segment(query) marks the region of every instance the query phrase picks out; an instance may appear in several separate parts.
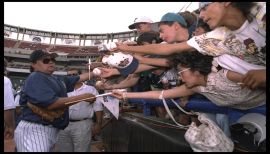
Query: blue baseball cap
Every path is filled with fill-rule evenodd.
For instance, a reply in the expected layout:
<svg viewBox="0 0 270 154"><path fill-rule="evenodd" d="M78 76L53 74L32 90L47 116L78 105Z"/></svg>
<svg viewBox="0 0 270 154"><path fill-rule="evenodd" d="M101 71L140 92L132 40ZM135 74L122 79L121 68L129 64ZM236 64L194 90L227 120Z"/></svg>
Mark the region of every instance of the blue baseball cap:
<svg viewBox="0 0 270 154"><path fill-rule="evenodd" d="M199 5L199 10L200 10L206 6L212 3L213 2L200 2Z"/></svg>
<svg viewBox="0 0 270 154"><path fill-rule="evenodd" d="M167 14L163 15L160 21L160 22L173 21L174 22L175 21L184 26L187 26L187 24L184 18L180 15L176 13L165 13Z"/></svg>
<svg viewBox="0 0 270 154"><path fill-rule="evenodd" d="M30 54L29 60L30 58L30 62L36 62L36 61L48 56L54 58L58 57L58 54L54 52L49 52L45 50L41 49L38 49L34 51Z"/></svg>
<svg viewBox="0 0 270 154"><path fill-rule="evenodd" d="M134 56L133 59L131 63L127 66L124 68L117 68L121 75L122 75L126 76L135 72L139 65L139 62Z"/></svg>

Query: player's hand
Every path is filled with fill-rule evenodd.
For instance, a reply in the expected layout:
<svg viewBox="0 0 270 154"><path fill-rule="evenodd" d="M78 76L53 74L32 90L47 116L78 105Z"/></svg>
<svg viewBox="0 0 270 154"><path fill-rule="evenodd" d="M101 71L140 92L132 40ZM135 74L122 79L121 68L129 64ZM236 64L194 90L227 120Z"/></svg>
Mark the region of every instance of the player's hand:
<svg viewBox="0 0 270 154"><path fill-rule="evenodd" d="M5 129L4 134L4 139L13 139L14 133L14 128L8 127L8 125Z"/></svg>

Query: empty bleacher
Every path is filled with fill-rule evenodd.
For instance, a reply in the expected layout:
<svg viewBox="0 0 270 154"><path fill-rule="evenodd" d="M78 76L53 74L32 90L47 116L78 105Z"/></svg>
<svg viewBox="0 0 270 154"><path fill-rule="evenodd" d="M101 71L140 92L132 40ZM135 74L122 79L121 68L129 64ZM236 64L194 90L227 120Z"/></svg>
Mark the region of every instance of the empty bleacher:
<svg viewBox="0 0 270 154"><path fill-rule="evenodd" d="M55 45L46 44L42 43L31 42L27 41L18 41L11 39L4 38L4 47L12 48L16 48L16 43L18 46L18 48L26 50L30 50L45 49L51 52L62 52L77 55L82 55L82 56L86 55L90 53L98 53L98 47L96 46L88 46L84 47L76 46Z"/></svg>
<svg viewBox="0 0 270 154"><path fill-rule="evenodd" d="M80 49L75 52L79 53L93 53L98 52L98 47L96 46L84 46L86 47L81 47Z"/></svg>
<svg viewBox="0 0 270 154"><path fill-rule="evenodd" d="M41 49L45 49L49 48L50 45L48 44L44 44L33 42L21 41L21 42L18 48L32 50Z"/></svg>
<svg viewBox="0 0 270 154"><path fill-rule="evenodd" d="M16 40L9 39L5 38L4 41L4 46L9 48L13 48L17 42Z"/></svg>
<svg viewBox="0 0 270 154"><path fill-rule="evenodd" d="M56 45L58 46L54 46L50 51L51 52L55 52L59 51L68 53L72 53L79 49L79 46L70 46Z"/></svg>

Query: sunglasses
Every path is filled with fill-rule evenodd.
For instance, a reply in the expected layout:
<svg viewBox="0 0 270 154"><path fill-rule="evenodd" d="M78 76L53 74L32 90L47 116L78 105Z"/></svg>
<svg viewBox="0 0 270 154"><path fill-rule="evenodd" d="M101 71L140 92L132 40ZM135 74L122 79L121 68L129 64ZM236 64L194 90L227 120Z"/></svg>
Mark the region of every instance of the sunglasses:
<svg viewBox="0 0 270 154"><path fill-rule="evenodd" d="M54 63L57 61L53 58L46 58L41 61L45 64L47 64L51 61Z"/></svg>
<svg viewBox="0 0 270 154"><path fill-rule="evenodd" d="M80 74L76 73L72 73L74 74L67 74L67 76L78 76Z"/></svg>
<svg viewBox="0 0 270 154"><path fill-rule="evenodd" d="M181 78L182 77L182 73L186 71L191 69L192 68L187 68L183 70L178 72L178 74Z"/></svg>

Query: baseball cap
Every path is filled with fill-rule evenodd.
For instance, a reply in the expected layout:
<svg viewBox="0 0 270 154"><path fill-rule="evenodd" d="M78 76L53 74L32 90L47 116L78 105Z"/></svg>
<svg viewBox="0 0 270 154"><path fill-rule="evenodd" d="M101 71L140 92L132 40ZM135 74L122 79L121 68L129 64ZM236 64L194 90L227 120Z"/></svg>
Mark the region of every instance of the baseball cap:
<svg viewBox="0 0 270 154"><path fill-rule="evenodd" d="M199 10L200 10L206 6L212 3L213 2L200 2L199 5Z"/></svg>
<svg viewBox="0 0 270 154"><path fill-rule="evenodd" d="M135 18L134 23L128 26L130 27L127 28L131 29L135 29L135 25L139 23L153 23L153 22L150 18L146 17L137 17L139 18Z"/></svg>
<svg viewBox="0 0 270 154"><path fill-rule="evenodd" d="M162 17L160 21L161 22L171 21L175 21L184 26L187 26L187 24L184 18L180 15L176 13L169 13L171 12L167 13L164 15Z"/></svg>
<svg viewBox="0 0 270 154"><path fill-rule="evenodd" d="M138 60L131 55L129 54L124 54L121 52L117 52L108 56L104 56L102 60L103 63L106 64L107 64L112 67L117 68L121 75L128 75L132 73L137 69L139 64Z"/></svg>
<svg viewBox="0 0 270 154"><path fill-rule="evenodd" d="M49 57L47 56L54 58L55 58L59 55L56 53L52 53L45 50L39 49L34 51L30 54L30 62L36 62L36 61L41 59L45 57Z"/></svg>

